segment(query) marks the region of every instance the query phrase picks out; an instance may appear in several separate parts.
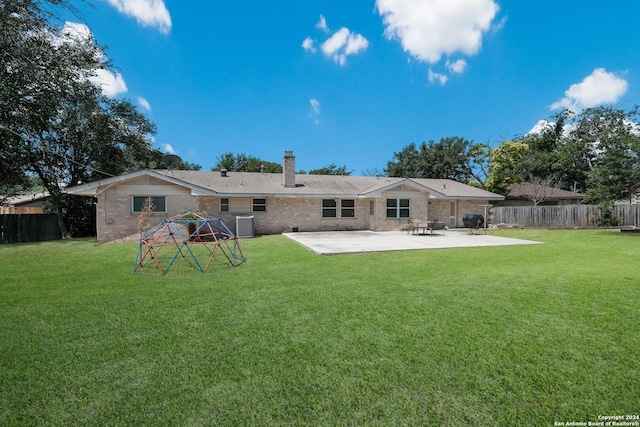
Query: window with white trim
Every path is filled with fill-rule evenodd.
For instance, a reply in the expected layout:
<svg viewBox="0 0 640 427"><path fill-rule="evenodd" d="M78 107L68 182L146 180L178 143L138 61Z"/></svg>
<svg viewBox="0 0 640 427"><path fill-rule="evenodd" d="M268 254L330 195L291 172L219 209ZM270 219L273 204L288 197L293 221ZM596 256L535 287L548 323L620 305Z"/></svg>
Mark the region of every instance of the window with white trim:
<svg viewBox="0 0 640 427"><path fill-rule="evenodd" d="M220 211L223 212L228 212L229 210L229 198L220 198Z"/></svg>
<svg viewBox="0 0 640 427"><path fill-rule="evenodd" d="M341 207L341 217L344 218L355 218L355 200L353 199L342 199L341 201L340 199Z"/></svg>
<svg viewBox="0 0 640 427"><path fill-rule="evenodd" d="M145 206L150 202L152 206L151 212L155 212L162 213L166 212L166 196L132 196L132 213L141 213L145 211Z"/></svg>
<svg viewBox="0 0 640 427"><path fill-rule="evenodd" d="M387 207L387 218L410 218L410 199L387 199L386 205Z"/></svg>
<svg viewBox="0 0 640 427"><path fill-rule="evenodd" d="M355 218L355 199L322 199L322 218L328 218L326 219L337 218Z"/></svg>
<svg viewBox="0 0 640 427"><path fill-rule="evenodd" d="M266 199L264 198L253 198L252 201L252 211L255 212L265 212L266 210Z"/></svg>
<svg viewBox="0 0 640 427"><path fill-rule="evenodd" d="M337 199L323 199L322 202L322 218L337 218Z"/></svg>

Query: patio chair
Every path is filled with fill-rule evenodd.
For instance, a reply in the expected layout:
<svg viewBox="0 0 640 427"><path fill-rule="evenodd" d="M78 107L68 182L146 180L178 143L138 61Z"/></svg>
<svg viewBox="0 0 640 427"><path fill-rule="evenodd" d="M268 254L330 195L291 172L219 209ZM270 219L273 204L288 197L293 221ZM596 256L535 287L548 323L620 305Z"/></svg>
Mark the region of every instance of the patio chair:
<svg viewBox="0 0 640 427"><path fill-rule="evenodd" d="M442 231L443 236L444 235L445 228L446 226L444 222L440 222L436 220L432 221L431 220L429 227L430 235L437 235L437 231Z"/></svg>
<svg viewBox="0 0 640 427"><path fill-rule="evenodd" d="M416 230L417 225L417 221L415 221L412 219L407 219L406 230L407 228L407 234L413 234Z"/></svg>

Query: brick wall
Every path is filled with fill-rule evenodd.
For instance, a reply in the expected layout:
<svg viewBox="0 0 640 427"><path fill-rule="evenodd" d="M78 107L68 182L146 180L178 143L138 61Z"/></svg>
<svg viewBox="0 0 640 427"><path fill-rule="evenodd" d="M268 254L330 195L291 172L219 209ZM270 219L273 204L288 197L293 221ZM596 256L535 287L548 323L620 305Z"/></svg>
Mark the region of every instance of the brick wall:
<svg viewBox="0 0 640 427"><path fill-rule="evenodd" d="M451 227L462 227L462 219L465 214L477 214L484 215L484 208L480 205L487 205L488 201L468 200L456 200L430 199L429 204L429 220L431 220L443 222ZM451 221L451 203L455 202L455 221Z"/></svg>
<svg viewBox="0 0 640 427"><path fill-rule="evenodd" d="M255 234L278 234L284 232L301 231L362 230L385 231L398 231L406 227L407 218L386 218L386 198L410 198L410 218L417 220L438 220L449 224L450 200L429 199L428 193L408 189L383 193L381 198L355 199L356 218L338 218L326 219L322 218L322 198L299 199L266 197L266 212L220 212L220 198L212 196L193 197L188 190L178 186L170 186L138 187L131 185L120 185L112 188L102 189L98 196L97 225L98 242L106 242L139 236L138 223L141 214L131 212L131 194L144 195L151 191L153 195L162 195L166 197L167 213L153 213L148 220L151 228L167 217L174 216L186 209L198 209L205 212L210 216L221 218L232 232L236 231L236 215L254 215ZM483 201L461 200L456 202L457 227L462 225L462 216L467 213L484 214Z"/></svg>
<svg viewBox="0 0 640 427"><path fill-rule="evenodd" d="M322 199L318 198L301 199L291 198L266 198L267 208L266 212L220 212L219 197L199 197L199 209L206 211L209 215L221 218L230 229L235 232L235 223L237 215L254 215L255 234L278 234L284 232L290 232L297 228L299 232L310 231L358 230L389 231L398 231L404 229L407 223L407 218L386 218L386 197L371 199L356 199L356 218L322 219ZM431 219L429 201L425 193L413 192L410 194L402 193L400 198L411 198L411 218L420 219ZM371 201L373 205L373 215L371 215ZM386 196L397 196L397 192Z"/></svg>
<svg viewBox="0 0 640 427"><path fill-rule="evenodd" d="M270 197L266 198L266 212L220 212L219 197L200 197L199 202L199 207L210 215L221 218L231 230L235 232L235 223L237 215L254 215L255 234L278 234L284 232L291 232L296 228L301 231L360 230L367 229L368 215L368 201L363 199L356 199L356 218L346 218L322 219L322 199L318 198L301 199L291 198L278 198Z"/></svg>
<svg viewBox="0 0 640 427"><path fill-rule="evenodd" d="M121 185L113 188L109 188L99 193L96 225L97 231L97 239L101 243L124 239L134 236L139 236L138 223L141 214L132 212L132 194L146 195L136 188L131 194L126 187L132 186ZM152 213L149 218L149 226L152 227L158 224L165 218L176 215L185 209L195 209L197 205L197 199L189 194L189 190L174 186L160 188L154 188L151 195L164 195L166 199L166 206L167 212L160 212Z"/></svg>

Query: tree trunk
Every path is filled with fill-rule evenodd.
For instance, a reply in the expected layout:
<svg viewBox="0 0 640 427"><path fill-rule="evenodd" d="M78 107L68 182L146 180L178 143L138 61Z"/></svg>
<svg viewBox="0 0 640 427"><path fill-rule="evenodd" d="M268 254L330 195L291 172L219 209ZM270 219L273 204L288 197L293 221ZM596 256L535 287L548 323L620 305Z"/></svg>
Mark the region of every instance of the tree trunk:
<svg viewBox="0 0 640 427"><path fill-rule="evenodd" d="M58 223L62 239L68 239L72 236L70 236L64 220L64 215L62 211L62 208L58 207L56 210L57 220L58 218Z"/></svg>

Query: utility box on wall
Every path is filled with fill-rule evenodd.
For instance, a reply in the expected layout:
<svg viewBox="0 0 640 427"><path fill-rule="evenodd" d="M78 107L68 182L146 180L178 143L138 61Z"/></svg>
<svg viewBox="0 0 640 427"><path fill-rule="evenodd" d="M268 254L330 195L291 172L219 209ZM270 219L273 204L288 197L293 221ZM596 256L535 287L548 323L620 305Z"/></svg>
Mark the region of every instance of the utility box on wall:
<svg viewBox="0 0 640 427"><path fill-rule="evenodd" d="M239 238L254 238L254 216L236 216L236 236Z"/></svg>

